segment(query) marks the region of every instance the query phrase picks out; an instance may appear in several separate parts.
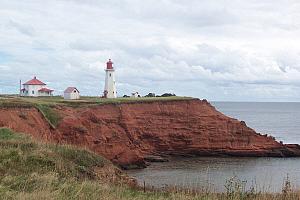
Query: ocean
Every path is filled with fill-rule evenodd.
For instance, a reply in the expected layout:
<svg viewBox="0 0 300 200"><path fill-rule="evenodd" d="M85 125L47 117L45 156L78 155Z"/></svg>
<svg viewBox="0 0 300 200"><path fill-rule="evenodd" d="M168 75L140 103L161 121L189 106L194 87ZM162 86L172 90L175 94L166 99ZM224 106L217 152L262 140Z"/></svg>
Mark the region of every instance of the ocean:
<svg viewBox="0 0 300 200"><path fill-rule="evenodd" d="M168 186L178 186L186 188L190 188L207 189L218 192L225 191L225 186L228 182L233 179L242 183L247 190L252 187L257 190L269 192L280 192L287 177L292 184L296 189L300 184L300 158L245 158L231 157L227 158L211 157L202 157L198 158L173 158L170 162L162 163L152 163L147 169L129 170L126 172L137 179L140 186L145 182L146 186L158 188ZM286 143L296 143L300 144L300 103L296 102L275 102L270 103L264 102L212 102L216 109L229 116L246 122L247 125L260 133L273 135L279 141Z"/></svg>

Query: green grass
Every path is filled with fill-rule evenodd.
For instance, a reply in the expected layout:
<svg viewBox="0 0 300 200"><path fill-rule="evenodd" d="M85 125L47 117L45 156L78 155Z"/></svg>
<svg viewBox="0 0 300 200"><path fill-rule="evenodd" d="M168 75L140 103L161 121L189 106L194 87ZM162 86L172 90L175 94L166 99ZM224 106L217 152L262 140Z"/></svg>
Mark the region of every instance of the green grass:
<svg viewBox="0 0 300 200"><path fill-rule="evenodd" d="M48 122L51 126L52 128L56 128L60 121L62 117L54 110L48 105L44 104L35 104L35 107L41 112L44 117Z"/></svg>
<svg viewBox="0 0 300 200"><path fill-rule="evenodd" d="M81 99L77 100L65 100L61 97L60 96L48 97L40 97L36 98L28 97L6 96L0 96L0 107L20 107L33 106L39 104L51 106L60 105L79 107L82 106L88 106L108 104L132 103L146 102L165 101L172 101L189 100L194 98L188 97L178 97L174 96L170 97L152 97L130 98L121 98L109 99L97 97L92 97L82 96Z"/></svg>
<svg viewBox="0 0 300 200"><path fill-rule="evenodd" d="M10 129L4 128L0 128L0 141L4 141L8 140L19 139L24 138L20 135L16 134L12 131Z"/></svg>
<svg viewBox="0 0 300 200"><path fill-rule="evenodd" d="M26 101L25 101L21 98L16 97L12 96L14 97L6 97L0 96L0 108L29 108L34 106L35 105L30 102Z"/></svg>
<svg viewBox="0 0 300 200"><path fill-rule="evenodd" d="M59 178L92 178L96 176L92 170L96 167L102 167L110 162L99 156L86 150L80 149L74 147L39 143L24 135L14 133L10 130L5 128L0 128L0 176L9 175L20 175L23 177L32 173L38 173L38 174L51 172L57 174Z"/></svg>
<svg viewBox="0 0 300 200"><path fill-rule="evenodd" d="M161 192L143 192L137 189L131 188L129 186L122 184L122 180L127 176L105 159L100 156L83 149L62 145L57 145L42 143L33 140L28 136L16 133L6 128L0 128L0 199L106 199L110 200L121 199L163 199L168 195Z"/></svg>
<svg viewBox="0 0 300 200"><path fill-rule="evenodd" d="M184 190L172 188L161 190L142 190L135 187L130 187L124 183L128 180L127 176L105 159L100 156L83 149L69 146L43 143L38 142L25 135L16 133L6 128L0 128L0 199L26 199L30 200L49 199L59 199L63 200L72 199L88 199L94 200L98 199L113 200L161 200L165 199L174 200L250 200L254 199L261 200L294 200L300 198L299 193L290 191L290 185L286 184L283 188L283 193L277 194L269 194L252 191L244 191L239 182L229 181L227 192L219 194L206 191L202 191Z"/></svg>
<svg viewBox="0 0 300 200"><path fill-rule="evenodd" d="M26 196L30 199L40 199L43 195L47 199L75 199L83 194L86 198L94 196L97 200L95 193L102 184L108 184L110 180L103 178L99 178L101 173L105 174L107 170L102 173L100 169L107 168L114 172L119 170L108 161L100 156L85 150L69 146L56 145L40 143L33 140L29 137L21 134L17 134L6 128L0 128L0 199L14 199L16 198L23 199L22 196ZM113 174L107 174L101 177L117 176ZM37 197L37 194L42 195Z"/></svg>

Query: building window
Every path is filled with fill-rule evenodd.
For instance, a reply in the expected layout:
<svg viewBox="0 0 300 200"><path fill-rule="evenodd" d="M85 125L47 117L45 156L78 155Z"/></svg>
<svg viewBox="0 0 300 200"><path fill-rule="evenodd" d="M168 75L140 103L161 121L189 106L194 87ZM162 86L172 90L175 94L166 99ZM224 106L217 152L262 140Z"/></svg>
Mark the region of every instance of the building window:
<svg viewBox="0 0 300 200"><path fill-rule="evenodd" d="M32 91L32 94L34 94L34 91Z"/></svg>
<svg viewBox="0 0 300 200"><path fill-rule="evenodd" d="M111 73L109 75L111 78Z"/></svg>

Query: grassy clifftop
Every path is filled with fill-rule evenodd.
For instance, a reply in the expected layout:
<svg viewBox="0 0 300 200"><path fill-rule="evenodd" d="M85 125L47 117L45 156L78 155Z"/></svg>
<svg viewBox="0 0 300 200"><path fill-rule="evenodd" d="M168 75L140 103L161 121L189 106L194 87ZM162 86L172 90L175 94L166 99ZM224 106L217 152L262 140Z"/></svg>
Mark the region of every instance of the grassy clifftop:
<svg viewBox="0 0 300 200"><path fill-rule="evenodd" d="M80 100L65 100L61 97L60 96L48 97L39 97L37 98L29 97L7 96L0 96L0 107L31 107L35 105L40 104L51 106L61 105L78 107L81 106L88 106L108 104L132 103L150 102L161 101L173 101L188 100L193 99L195 98L187 97L178 97L174 96L170 97L152 97L130 98L121 98L109 99L97 97L83 97L82 96Z"/></svg>
<svg viewBox="0 0 300 200"><path fill-rule="evenodd" d="M54 130L61 120L61 116L52 109L58 106L69 106L74 108L79 107L87 107L100 105L111 104L134 103L152 102L161 101L173 101L190 100L195 98L187 97L178 97L174 96L168 97L152 97L130 98L121 98L109 99L97 97L83 97L79 100L66 100L59 96L49 97L21 97L14 95L0 95L0 108L34 108L38 109L45 119Z"/></svg>
<svg viewBox="0 0 300 200"><path fill-rule="evenodd" d="M151 102L162 101L173 101L190 100L195 98L187 97L178 97L174 96L168 97L152 97L130 98L121 98L109 99L97 97L83 97L79 100L66 100L59 96L49 97L21 97L14 95L0 95L0 108L34 108L38 109L52 128L55 129L59 123L61 116L52 109L57 106L69 106L74 108L79 107L85 107L101 105L110 104L135 103Z"/></svg>

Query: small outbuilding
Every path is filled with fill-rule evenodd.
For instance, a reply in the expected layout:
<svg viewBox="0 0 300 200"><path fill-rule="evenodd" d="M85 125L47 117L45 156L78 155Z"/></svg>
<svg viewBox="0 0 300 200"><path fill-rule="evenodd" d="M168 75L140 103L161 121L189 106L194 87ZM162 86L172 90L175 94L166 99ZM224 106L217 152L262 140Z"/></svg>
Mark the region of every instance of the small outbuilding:
<svg viewBox="0 0 300 200"><path fill-rule="evenodd" d="M80 99L80 94L79 90L75 87L68 87L64 92L64 99L70 100L75 99Z"/></svg>
<svg viewBox="0 0 300 200"><path fill-rule="evenodd" d="M141 97L139 93L137 92L135 92L131 94L131 98L137 98Z"/></svg>

